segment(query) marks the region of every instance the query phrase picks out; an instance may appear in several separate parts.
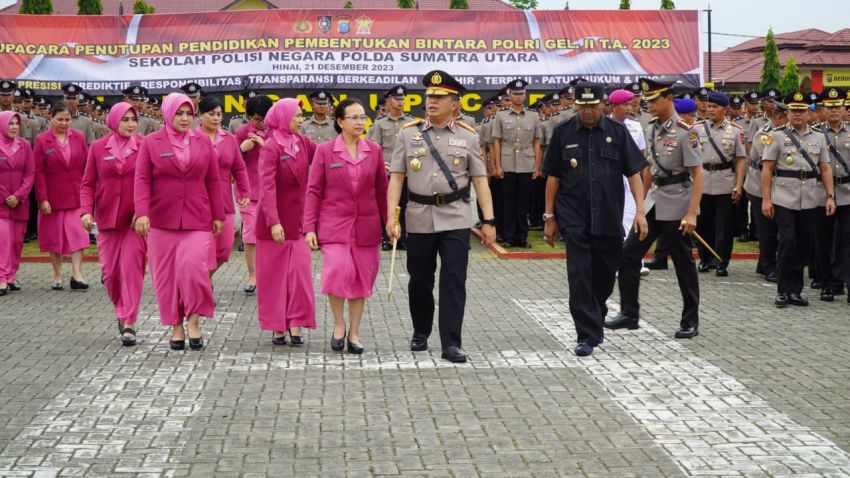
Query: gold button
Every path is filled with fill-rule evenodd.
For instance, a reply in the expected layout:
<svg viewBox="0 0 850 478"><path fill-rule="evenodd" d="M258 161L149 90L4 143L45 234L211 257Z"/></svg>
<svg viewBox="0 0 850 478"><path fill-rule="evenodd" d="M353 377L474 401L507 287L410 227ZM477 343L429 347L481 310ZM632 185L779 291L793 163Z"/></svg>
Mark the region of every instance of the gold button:
<svg viewBox="0 0 850 478"><path fill-rule="evenodd" d="M437 173L433 173L433 176L436 177L437 177Z"/></svg>

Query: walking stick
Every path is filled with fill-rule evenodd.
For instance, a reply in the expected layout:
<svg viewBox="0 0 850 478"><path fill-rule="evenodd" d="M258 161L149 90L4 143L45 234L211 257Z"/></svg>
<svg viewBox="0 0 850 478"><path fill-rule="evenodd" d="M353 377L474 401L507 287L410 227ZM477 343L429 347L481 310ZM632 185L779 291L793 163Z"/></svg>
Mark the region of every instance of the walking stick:
<svg viewBox="0 0 850 478"><path fill-rule="evenodd" d="M694 230L691 233L721 264L723 261L716 251L712 247L708 245L706 241ZM683 219L681 225L684 226L688 223Z"/></svg>
<svg viewBox="0 0 850 478"><path fill-rule="evenodd" d="M394 280L394 272L396 256L398 238L394 238L393 240L391 258L391 265L389 279L389 283L387 300L390 301L392 300L392 289ZM394 221L394 225L398 225L400 220L401 207L399 206L395 207Z"/></svg>

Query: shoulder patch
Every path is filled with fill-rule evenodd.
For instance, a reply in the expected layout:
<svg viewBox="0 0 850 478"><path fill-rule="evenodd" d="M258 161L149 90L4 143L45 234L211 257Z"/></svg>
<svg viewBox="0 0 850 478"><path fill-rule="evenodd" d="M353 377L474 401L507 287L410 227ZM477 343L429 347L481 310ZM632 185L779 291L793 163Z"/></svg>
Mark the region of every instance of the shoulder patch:
<svg viewBox="0 0 850 478"><path fill-rule="evenodd" d="M402 126L402 128L406 128L420 124L424 122L425 121L421 118L417 118L407 123Z"/></svg>
<svg viewBox="0 0 850 478"><path fill-rule="evenodd" d="M699 142L698 135L696 131L690 131L689 135L689 139L690 147L694 149L698 148L699 144Z"/></svg>
<svg viewBox="0 0 850 478"><path fill-rule="evenodd" d="M822 125L818 124L810 126L811 129L816 132L822 132L821 129Z"/></svg>
<svg viewBox="0 0 850 478"><path fill-rule="evenodd" d="M456 120L456 124L457 124L466 129L474 133L476 133L476 132L475 128L471 126L462 120Z"/></svg>
<svg viewBox="0 0 850 478"><path fill-rule="evenodd" d="M690 130L692 127L693 126L688 124L688 123L681 119L680 118L677 122L677 125L683 128L683 129ZM656 118L652 119L655 120Z"/></svg>

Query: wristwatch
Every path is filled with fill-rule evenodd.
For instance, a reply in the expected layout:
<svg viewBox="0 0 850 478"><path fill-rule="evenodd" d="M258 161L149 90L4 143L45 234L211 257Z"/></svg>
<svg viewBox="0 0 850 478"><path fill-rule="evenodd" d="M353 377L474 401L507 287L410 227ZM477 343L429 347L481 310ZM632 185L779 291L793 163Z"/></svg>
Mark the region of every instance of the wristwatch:
<svg viewBox="0 0 850 478"><path fill-rule="evenodd" d="M835 194L834 193L832 194L827 194L827 198L829 199L833 199L834 201L835 197Z"/></svg>
<svg viewBox="0 0 850 478"><path fill-rule="evenodd" d="M543 221L545 222L551 219L553 219L555 218L555 214L550 214L544 213L542 217Z"/></svg>
<svg viewBox="0 0 850 478"><path fill-rule="evenodd" d="M491 218L493 219L482 219L481 222L485 225L496 226L496 222L495 218Z"/></svg>

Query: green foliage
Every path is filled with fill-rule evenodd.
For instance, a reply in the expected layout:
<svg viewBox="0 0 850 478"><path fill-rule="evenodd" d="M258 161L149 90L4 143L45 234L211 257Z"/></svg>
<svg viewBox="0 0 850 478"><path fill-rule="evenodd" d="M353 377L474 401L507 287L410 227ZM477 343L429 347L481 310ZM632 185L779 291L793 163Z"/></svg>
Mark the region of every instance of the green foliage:
<svg viewBox="0 0 850 478"><path fill-rule="evenodd" d="M794 56L789 56L786 62L783 75L779 85L779 88L783 95L787 95L799 90L800 81L799 72Z"/></svg>
<svg viewBox="0 0 850 478"><path fill-rule="evenodd" d="M662 0L661 2L660 9L667 10L674 10L675 6L673 0Z"/></svg>
<svg viewBox="0 0 850 478"><path fill-rule="evenodd" d="M410 9L415 8L416 2L415 4L415 0L397 0L397 3L400 9Z"/></svg>
<svg viewBox="0 0 850 478"><path fill-rule="evenodd" d="M510 0L510 3L515 7L521 10L531 10L537 8L538 4L538 0Z"/></svg>
<svg viewBox="0 0 850 478"><path fill-rule="evenodd" d="M780 81L780 65L778 52L778 48L772 28L770 28L766 37L764 53L764 60L759 88L762 92L769 88L778 88Z"/></svg>
<svg viewBox="0 0 850 478"><path fill-rule="evenodd" d="M103 15L103 6L100 0L77 0L78 9L78 15Z"/></svg>
<svg viewBox="0 0 850 478"><path fill-rule="evenodd" d="M151 14L155 13L155 7L146 3L145 0L136 0L133 7L134 14Z"/></svg>
<svg viewBox="0 0 850 478"><path fill-rule="evenodd" d="M351 9L353 8L353 4L351 0L347 0L343 7L343 8L347 9Z"/></svg>
<svg viewBox="0 0 850 478"><path fill-rule="evenodd" d="M626 10L630 10L631 6L630 4L630 0L621 0L620 3L619 9Z"/></svg>
<svg viewBox="0 0 850 478"><path fill-rule="evenodd" d="M53 9L51 0L23 0L19 12L21 14L26 14L49 15L53 13Z"/></svg>

